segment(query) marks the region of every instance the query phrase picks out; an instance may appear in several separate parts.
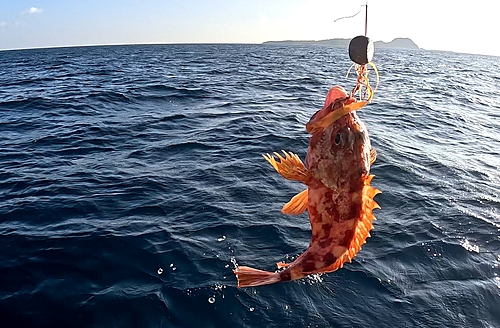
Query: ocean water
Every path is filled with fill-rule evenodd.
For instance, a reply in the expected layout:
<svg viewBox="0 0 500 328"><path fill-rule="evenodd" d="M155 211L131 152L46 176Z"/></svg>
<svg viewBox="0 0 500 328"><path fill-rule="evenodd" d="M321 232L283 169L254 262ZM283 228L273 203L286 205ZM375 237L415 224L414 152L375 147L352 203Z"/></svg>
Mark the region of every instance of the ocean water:
<svg viewBox="0 0 500 328"><path fill-rule="evenodd" d="M500 59L495 57L440 52L377 49L374 60L380 70L380 84L372 103L358 113L367 126L378 158L371 171L376 175L372 185L384 192L375 198L380 205L372 235L352 263L335 272L298 281L238 290L232 269L236 263L273 271L276 262L293 259L306 249L311 235L307 214L286 217L279 210L303 186L281 178L260 154L285 149L305 157L308 141L305 124L322 105L328 89L335 84L352 89L355 76L345 77L351 63L344 48L256 45L136 45L0 51L0 327L500 327Z"/></svg>

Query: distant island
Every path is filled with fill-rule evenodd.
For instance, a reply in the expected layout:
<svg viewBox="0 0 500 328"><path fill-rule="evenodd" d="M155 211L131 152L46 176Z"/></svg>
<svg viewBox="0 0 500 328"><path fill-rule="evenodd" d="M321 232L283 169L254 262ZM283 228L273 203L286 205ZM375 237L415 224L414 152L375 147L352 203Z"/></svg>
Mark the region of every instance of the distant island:
<svg viewBox="0 0 500 328"><path fill-rule="evenodd" d="M315 40L295 40L273 41L268 41L262 43L264 44L289 45L316 45L331 46L348 47L350 39L346 39L336 38L337 39ZM414 49L420 49L411 39L407 38L396 38L389 42L378 41L374 42L375 48L381 48Z"/></svg>

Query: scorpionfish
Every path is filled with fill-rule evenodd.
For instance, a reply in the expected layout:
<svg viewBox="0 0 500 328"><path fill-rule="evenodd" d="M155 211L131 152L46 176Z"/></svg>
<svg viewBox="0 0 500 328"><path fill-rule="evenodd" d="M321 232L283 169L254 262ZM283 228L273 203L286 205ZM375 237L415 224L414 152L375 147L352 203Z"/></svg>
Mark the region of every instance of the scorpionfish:
<svg viewBox="0 0 500 328"><path fill-rule="evenodd" d="M380 208L373 198L380 191L369 185L374 175L370 175L370 168L376 157L376 152L372 148L366 127L355 111L363 107L367 102L359 101L348 95L342 87L336 86L329 90L324 107L315 113L306 125L306 129L311 135L305 165L295 153L283 151L283 155L278 153L264 155L265 159L286 179L302 182L307 188L292 198L281 210L286 214L297 215L308 211L312 234L309 246L305 252L299 256L291 263L277 262L278 270L271 272L238 265L234 270L238 281L238 287L250 287L300 279L308 275L335 271L352 260L370 235L374 220L373 209Z"/></svg>

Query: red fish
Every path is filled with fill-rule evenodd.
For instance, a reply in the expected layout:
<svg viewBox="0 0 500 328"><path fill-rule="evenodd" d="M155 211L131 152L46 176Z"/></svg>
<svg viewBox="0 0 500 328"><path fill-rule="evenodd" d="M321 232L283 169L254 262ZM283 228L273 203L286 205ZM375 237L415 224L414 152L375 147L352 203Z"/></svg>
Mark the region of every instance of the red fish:
<svg viewBox="0 0 500 328"><path fill-rule="evenodd" d="M373 227L372 222L375 218L372 212L374 208L380 208L372 197L381 192L370 185L373 175L369 174L371 164L375 161L376 153L372 148L366 127L355 112L367 103L348 96L343 88L337 86L330 89L323 108L314 114L306 126L306 130L311 134L305 166L296 154L283 151L284 156L274 153L278 160L272 154L263 156L284 178L304 183L308 188L298 194L283 206L282 212L286 214L300 214L308 210L312 233L309 248L292 263L277 263L278 268L283 269L275 272L270 272L239 265L233 272L237 275L238 287L257 286L299 279L311 274L332 272L340 268L347 262L351 262L369 236L369 232Z"/></svg>

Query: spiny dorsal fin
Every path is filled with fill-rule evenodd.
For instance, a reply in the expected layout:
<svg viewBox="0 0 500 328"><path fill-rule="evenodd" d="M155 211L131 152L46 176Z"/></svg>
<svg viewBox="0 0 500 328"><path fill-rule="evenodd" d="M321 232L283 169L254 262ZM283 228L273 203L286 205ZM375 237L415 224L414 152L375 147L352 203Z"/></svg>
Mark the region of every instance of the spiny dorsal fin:
<svg viewBox="0 0 500 328"><path fill-rule="evenodd" d="M363 244L366 243L366 239L370 236L370 230L374 228L372 223L375 218L373 214L373 209L381 207L373 200L373 197L381 192L377 189L371 186L370 183L374 176L375 175L368 175L363 178L364 185L361 191L362 207L359 219L357 221L353 238L345 253L337 259L337 261L323 271L326 272L330 272L342 267L344 263L351 262L355 255L360 251Z"/></svg>

